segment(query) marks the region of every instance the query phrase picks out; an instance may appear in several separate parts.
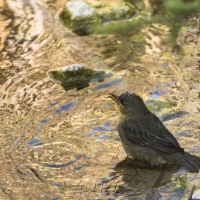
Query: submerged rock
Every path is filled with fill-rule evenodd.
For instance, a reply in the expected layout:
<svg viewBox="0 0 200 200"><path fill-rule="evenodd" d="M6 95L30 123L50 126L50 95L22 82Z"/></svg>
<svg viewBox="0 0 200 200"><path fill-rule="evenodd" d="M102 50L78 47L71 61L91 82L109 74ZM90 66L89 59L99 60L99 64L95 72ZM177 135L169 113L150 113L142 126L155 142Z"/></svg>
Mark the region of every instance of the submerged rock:
<svg viewBox="0 0 200 200"><path fill-rule="evenodd" d="M159 99L157 100L151 99L150 99L145 102L149 110L153 112L162 112L164 110L173 110L174 107L176 107L176 104L172 102L165 100L161 99L163 100Z"/></svg>
<svg viewBox="0 0 200 200"><path fill-rule="evenodd" d="M109 77L113 74L107 74L103 71L95 71L84 66L79 64L74 64L69 66L68 66L58 69L59 70L49 71L48 74L49 78L55 83L59 84L66 90L77 88L75 89L79 90L89 86L89 84L91 81L95 81L100 82L104 80L104 78Z"/></svg>
<svg viewBox="0 0 200 200"><path fill-rule="evenodd" d="M119 1L120 2L107 3L97 2L93 2L93 4L90 0L88 4L86 0L85 2L81 0L76 0L74 1L68 1L65 6L60 16L61 16L61 20L64 22L65 26L69 27L75 32L79 34L82 34L87 33L87 30L90 26L118 20L122 20L130 18L134 15L135 11L132 5L131 4Z"/></svg>

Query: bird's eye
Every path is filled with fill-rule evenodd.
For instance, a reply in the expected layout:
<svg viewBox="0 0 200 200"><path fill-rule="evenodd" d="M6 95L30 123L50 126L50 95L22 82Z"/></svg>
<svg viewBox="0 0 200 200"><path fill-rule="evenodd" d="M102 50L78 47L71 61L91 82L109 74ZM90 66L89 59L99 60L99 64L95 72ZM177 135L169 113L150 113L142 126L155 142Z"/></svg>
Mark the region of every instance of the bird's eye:
<svg viewBox="0 0 200 200"><path fill-rule="evenodd" d="M121 103L119 104L124 105L124 102L122 101L119 102Z"/></svg>
<svg viewBox="0 0 200 200"><path fill-rule="evenodd" d="M119 101L122 102L123 100L123 98L121 97L119 97Z"/></svg>
<svg viewBox="0 0 200 200"><path fill-rule="evenodd" d="M119 98L121 106L122 105L124 105L124 101L125 103L124 98Z"/></svg>

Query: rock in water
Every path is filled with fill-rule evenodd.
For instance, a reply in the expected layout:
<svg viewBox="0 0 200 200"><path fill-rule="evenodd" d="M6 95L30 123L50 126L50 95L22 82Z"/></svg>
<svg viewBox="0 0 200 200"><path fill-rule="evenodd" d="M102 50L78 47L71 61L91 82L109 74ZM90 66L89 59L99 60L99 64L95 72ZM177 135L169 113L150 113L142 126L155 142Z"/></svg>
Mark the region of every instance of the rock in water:
<svg viewBox="0 0 200 200"><path fill-rule="evenodd" d="M61 20L63 21L64 25L70 28L76 33L80 35L83 35L88 34L88 28L97 25L101 25L106 22L106 23L111 22L118 20L124 20L132 18L135 13L133 6L129 3L118 1L110 3L111 2L105 2L97 1L99 2L76 0L72 0L74 1L68 1L60 15Z"/></svg>
<svg viewBox="0 0 200 200"><path fill-rule="evenodd" d="M59 70L49 71L48 74L49 78L55 83L59 84L66 90L77 88L75 89L79 90L89 86L89 84L91 81L95 81L99 82L104 80L104 78L109 77L113 74L107 74L103 71L95 71L84 66L79 64L74 64L58 69Z"/></svg>

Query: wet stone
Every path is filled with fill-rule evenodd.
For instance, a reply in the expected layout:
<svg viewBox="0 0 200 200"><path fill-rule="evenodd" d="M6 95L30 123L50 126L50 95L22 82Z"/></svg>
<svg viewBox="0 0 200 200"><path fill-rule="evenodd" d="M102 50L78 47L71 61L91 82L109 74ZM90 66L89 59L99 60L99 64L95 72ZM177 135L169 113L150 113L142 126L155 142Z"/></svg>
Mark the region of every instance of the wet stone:
<svg viewBox="0 0 200 200"><path fill-rule="evenodd" d="M69 27L75 32L81 35L89 25L97 23L97 19L95 16L94 10L86 3L82 1L69 1L64 8L60 16L65 26Z"/></svg>
<svg viewBox="0 0 200 200"><path fill-rule="evenodd" d="M84 35L88 33L87 29L91 26L110 22L118 20L122 20L129 19L134 15L135 11L133 7L131 4L122 2L109 3L103 2L91 2L91 0L88 4L87 1L76 0L74 1L68 1L60 15L62 21L63 21L64 25L70 28L76 33L80 35Z"/></svg>
<svg viewBox="0 0 200 200"><path fill-rule="evenodd" d="M75 89L80 90L86 87L88 87L90 82L99 82L103 81L106 77L110 77L112 74L108 74L103 71L95 71L84 66L79 64L74 64L69 66L68 66L58 69L59 70L49 71L48 74L49 78L55 83L59 84L66 90Z"/></svg>

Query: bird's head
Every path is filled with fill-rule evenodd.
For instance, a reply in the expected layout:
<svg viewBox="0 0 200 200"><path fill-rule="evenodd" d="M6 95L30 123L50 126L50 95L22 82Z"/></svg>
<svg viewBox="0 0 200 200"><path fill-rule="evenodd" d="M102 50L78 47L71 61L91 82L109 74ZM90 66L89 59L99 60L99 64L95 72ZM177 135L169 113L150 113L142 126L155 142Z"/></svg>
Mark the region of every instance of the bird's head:
<svg viewBox="0 0 200 200"><path fill-rule="evenodd" d="M126 116L131 117L135 117L140 116L148 112L148 110L141 97L133 93L126 92L118 96L114 94L110 93L109 95L110 95L109 97L116 102L118 106L121 113Z"/></svg>

